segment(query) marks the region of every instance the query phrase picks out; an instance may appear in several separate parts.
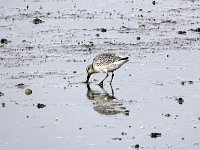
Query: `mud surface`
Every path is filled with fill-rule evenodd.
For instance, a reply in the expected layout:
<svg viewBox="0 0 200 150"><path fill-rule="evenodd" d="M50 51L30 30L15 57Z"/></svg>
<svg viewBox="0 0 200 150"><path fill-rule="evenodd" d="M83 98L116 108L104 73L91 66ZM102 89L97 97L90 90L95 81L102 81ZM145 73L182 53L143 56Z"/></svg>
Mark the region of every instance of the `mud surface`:
<svg viewBox="0 0 200 150"><path fill-rule="evenodd" d="M200 0L160 0L156 1L140 0L59 0L3 0L0 5L0 84L0 149L5 150L15 149L20 150L45 150L65 149L100 150L145 149L200 150L200 145L200 58ZM109 85L109 78L105 83L104 88L100 88L97 84L105 75L99 74L92 76L90 87L83 83L86 78L86 66L91 63L94 56L104 52L112 52L129 57L130 61L116 71L112 86Z"/></svg>

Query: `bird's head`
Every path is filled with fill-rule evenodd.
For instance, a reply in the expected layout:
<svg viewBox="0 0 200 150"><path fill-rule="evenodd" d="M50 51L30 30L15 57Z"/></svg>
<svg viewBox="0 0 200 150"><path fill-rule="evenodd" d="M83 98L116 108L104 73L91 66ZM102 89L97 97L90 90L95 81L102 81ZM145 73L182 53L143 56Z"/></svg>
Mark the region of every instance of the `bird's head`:
<svg viewBox="0 0 200 150"><path fill-rule="evenodd" d="M87 73L87 77L86 82L88 83L91 75L94 73L95 73L93 67L93 65L91 64L89 65L88 65L86 69Z"/></svg>

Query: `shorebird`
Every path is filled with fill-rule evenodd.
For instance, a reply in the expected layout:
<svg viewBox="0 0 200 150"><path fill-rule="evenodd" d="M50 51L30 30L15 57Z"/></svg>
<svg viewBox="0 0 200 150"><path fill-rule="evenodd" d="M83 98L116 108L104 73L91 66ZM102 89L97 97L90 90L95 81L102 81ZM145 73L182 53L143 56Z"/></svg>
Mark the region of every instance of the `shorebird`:
<svg viewBox="0 0 200 150"><path fill-rule="evenodd" d="M114 53L103 53L98 55L93 59L93 60L92 64L88 65L86 69L87 71L87 78L86 83L88 83L91 75L95 73L106 73L106 75L104 79L99 83L99 86L103 87L103 83L105 79L109 76L109 72L113 73L112 74L110 83L111 85L114 75L114 71L119 68L125 63L128 61L128 57L123 57L119 56Z"/></svg>

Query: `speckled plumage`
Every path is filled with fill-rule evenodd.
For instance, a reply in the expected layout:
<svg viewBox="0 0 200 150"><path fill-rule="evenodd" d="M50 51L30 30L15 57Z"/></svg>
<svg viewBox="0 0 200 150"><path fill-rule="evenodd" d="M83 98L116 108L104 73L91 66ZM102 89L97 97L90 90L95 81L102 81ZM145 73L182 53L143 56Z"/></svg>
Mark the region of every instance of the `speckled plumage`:
<svg viewBox="0 0 200 150"><path fill-rule="evenodd" d="M113 72L117 69L121 67L122 65L128 61L128 57L121 57L117 55L114 53L102 53L104 54L100 54L96 56L93 60L92 64L90 64L87 68L87 72L88 74L86 82L89 82L89 77L90 79L91 74L96 73L97 73L101 72L106 73L106 77L98 84L102 86L103 86L103 81L108 77L108 73L111 72L112 72L111 82L112 84L112 80L114 76L114 74Z"/></svg>
<svg viewBox="0 0 200 150"><path fill-rule="evenodd" d="M93 60L93 67L94 65L99 66L103 66L108 65L116 61L121 59L122 58L113 53L102 53L104 54L97 55Z"/></svg>

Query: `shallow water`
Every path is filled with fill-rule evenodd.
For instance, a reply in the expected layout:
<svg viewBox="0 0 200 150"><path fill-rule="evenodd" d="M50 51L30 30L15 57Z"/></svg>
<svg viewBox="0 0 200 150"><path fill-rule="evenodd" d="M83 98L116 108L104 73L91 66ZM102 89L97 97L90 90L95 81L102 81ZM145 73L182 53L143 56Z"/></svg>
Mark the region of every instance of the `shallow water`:
<svg viewBox="0 0 200 150"><path fill-rule="evenodd" d="M13 149L21 150L32 149L83 149L87 150L112 149L135 149L135 145L139 144L139 149L190 149L195 150L200 148L199 134L200 114L199 105L200 74L199 67L200 61L199 32L190 31L199 28L199 1L170 0L164 1L156 1L155 5L148 1L92 0L88 1L42 0L9 1L4 1L0 5L0 28L1 38L7 39L9 43L0 45L0 119L0 149L8 150ZM104 52L112 52L129 57L129 61L116 71L112 86L108 83L111 76L104 82L104 88L100 88L97 84L106 75L98 74L92 76L90 86L83 83L86 78L86 67L96 55ZM154 132L161 133L161 137L153 138L149 135ZM32 21L37 17L44 22L37 24ZM32 89L32 95L25 95L26 89ZM186 31L186 34L178 34L178 31ZM101 28L105 28L107 32L101 32Z"/></svg>

